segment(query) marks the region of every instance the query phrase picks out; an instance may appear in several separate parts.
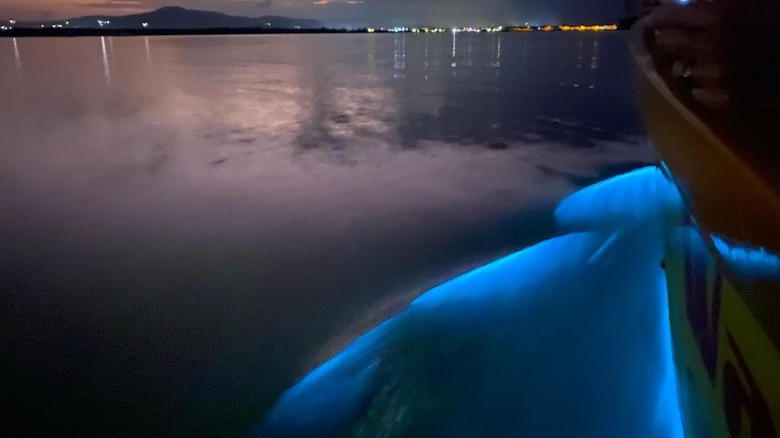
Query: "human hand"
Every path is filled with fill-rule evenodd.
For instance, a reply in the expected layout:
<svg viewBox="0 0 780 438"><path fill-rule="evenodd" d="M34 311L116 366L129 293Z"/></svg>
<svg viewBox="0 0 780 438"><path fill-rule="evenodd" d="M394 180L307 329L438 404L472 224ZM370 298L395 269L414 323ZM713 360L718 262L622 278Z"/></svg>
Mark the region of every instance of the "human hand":
<svg viewBox="0 0 780 438"><path fill-rule="evenodd" d="M669 71L660 71L662 75L670 77L678 87L690 93L691 97L707 108L726 111L729 107L731 95L726 80L724 60L720 51L722 9L716 4L708 2L689 5L670 4L666 5L650 5L650 13L641 23L646 33L651 53L657 57L662 57L668 61L665 65Z"/></svg>
<svg viewBox="0 0 780 438"><path fill-rule="evenodd" d="M780 32L775 24L780 17L780 2L773 0L728 0L700 1L685 5L675 4L660 4L654 0L649 0L644 4L649 14L640 22L650 51L655 59L664 61L656 64L660 74L671 79L672 86L686 93L695 101L706 108L718 111L780 109L780 51L777 43L780 39Z"/></svg>

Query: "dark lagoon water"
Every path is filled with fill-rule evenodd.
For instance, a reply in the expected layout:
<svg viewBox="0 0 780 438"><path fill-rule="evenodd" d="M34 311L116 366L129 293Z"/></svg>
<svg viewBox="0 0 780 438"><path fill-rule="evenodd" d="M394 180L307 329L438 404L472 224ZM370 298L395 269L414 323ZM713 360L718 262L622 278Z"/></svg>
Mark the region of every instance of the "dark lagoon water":
<svg viewBox="0 0 780 438"><path fill-rule="evenodd" d="M21 425L23 432L78 436L241 436L263 417L281 392L322 360L432 286L459 273L552 235L551 210L563 196L588 183L653 160L632 98L630 60L622 33L550 34L341 35L40 39L0 39L0 343L2 429Z"/></svg>

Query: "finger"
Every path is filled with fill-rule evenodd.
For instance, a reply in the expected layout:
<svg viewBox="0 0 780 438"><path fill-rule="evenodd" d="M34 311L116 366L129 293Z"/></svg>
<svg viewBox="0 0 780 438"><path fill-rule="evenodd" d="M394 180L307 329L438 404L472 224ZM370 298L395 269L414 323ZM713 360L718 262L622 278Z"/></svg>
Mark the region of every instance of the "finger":
<svg viewBox="0 0 780 438"><path fill-rule="evenodd" d="M690 62L680 60L676 60L672 65L670 73L677 85L685 89L690 90L698 87L699 85L691 73L691 66Z"/></svg>
<svg viewBox="0 0 780 438"><path fill-rule="evenodd" d="M682 87L689 90L698 89L721 90L726 89L723 79L723 70L720 66L715 64L695 65L685 61L677 61L672 64L671 71L671 77Z"/></svg>

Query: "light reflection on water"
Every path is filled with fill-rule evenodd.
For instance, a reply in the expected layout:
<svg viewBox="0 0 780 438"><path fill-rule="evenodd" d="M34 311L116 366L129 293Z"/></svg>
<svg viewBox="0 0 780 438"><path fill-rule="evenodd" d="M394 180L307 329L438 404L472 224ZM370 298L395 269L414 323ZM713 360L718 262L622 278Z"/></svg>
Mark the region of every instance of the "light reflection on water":
<svg viewBox="0 0 780 438"><path fill-rule="evenodd" d="M18 73L21 75L21 69L22 67L20 54L18 44L17 38L13 38L12 40L13 44L14 56L15 67L16 67Z"/></svg>
<svg viewBox="0 0 780 438"><path fill-rule="evenodd" d="M106 45L106 37L100 37L101 47L102 60L104 72L105 77L106 85L111 85L111 74L107 48Z"/></svg>
<svg viewBox="0 0 780 438"><path fill-rule="evenodd" d="M46 412L50 429L105 435L127 427L141 434L240 435L312 362L314 353L357 322L356 333L442 279L547 236L550 210L563 195L597 177L653 160L649 150L636 142L641 131L628 86L629 65L622 35L556 35L360 35L39 39L0 39L0 96L4 96L0 130L0 271L3 290L9 289L3 325L13 360L4 361L4 394L12 394L20 410ZM599 68L576 68L581 46L583 61Z"/></svg>

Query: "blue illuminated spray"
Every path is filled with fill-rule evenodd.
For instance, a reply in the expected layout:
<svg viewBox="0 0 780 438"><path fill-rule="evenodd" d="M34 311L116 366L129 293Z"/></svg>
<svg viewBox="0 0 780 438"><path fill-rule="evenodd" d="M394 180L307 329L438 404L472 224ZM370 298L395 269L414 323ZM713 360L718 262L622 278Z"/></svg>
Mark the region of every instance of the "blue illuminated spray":
<svg viewBox="0 0 780 438"><path fill-rule="evenodd" d="M418 297L407 309L368 332L284 393L256 433L261 436L399 436L464 437L483 436L674 437L683 436L672 363L665 283L660 265L663 217L681 206L676 190L656 167L649 167L588 187L564 200L556 211L556 220L567 234L541 243L501 259L445 283Z"/></svg>
<svg viewBox="0 0 780 438"><path fill-rule="evenodd" d="M725 238L714 234L711 238L716 250L726 265L730 273L737 278L749 280L780 280L780 256L770 252L763 248L757 248L744 245L739 245L728 242Z"/></svg>

